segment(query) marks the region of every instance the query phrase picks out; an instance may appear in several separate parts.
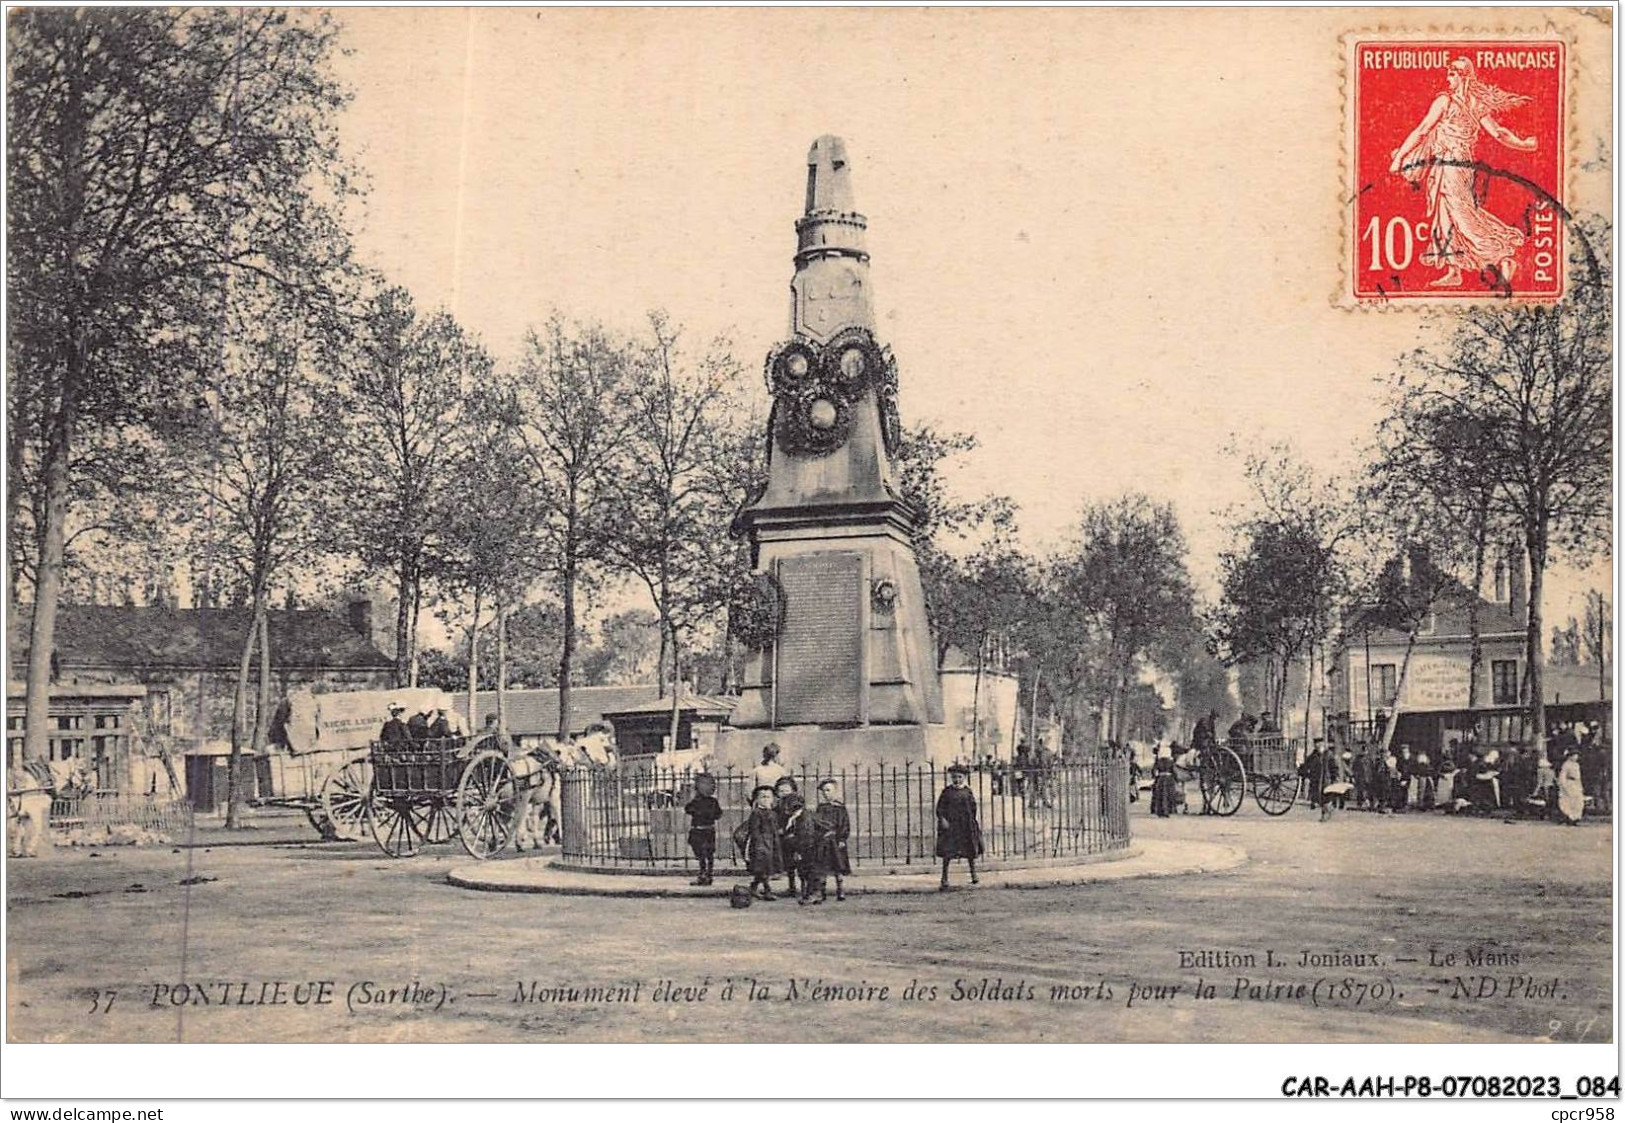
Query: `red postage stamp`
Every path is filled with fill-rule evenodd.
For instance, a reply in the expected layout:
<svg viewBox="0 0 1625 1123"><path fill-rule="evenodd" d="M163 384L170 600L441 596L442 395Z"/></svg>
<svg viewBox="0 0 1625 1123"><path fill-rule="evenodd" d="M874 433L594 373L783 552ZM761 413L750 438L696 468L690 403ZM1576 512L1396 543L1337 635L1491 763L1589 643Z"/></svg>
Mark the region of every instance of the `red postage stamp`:
<svg viewBox="0 0 1625 1123"><path fill-rule="evenodd" d="M1346 261L1348 293L1359 303L1508 298L1529 301L1556 301L1565 289L1563 177L1566 165L1566 43L1556 39L1394 39L1375 34L1349 37L1350 169L1352 176Z"/></svg>

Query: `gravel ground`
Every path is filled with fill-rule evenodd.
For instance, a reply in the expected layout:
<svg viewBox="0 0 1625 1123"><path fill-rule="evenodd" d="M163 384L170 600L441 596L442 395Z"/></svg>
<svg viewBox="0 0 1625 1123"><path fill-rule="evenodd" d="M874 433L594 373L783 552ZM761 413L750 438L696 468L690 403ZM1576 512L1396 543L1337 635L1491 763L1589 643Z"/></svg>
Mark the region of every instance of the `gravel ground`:
<svg viewBox="0 0 1625 1123"><path fill-rule="evenodd" d="M70 851L8 864L10 1036L21 1041L740 1041L1407 1041L1606 1040L1611 1018L1612 824L1566 829L1547 824L1348 813L1324 825L1303 809L1269 820L1250 807L1232 819L1150 819L1136 804L1134 829L1144 838L1211 841L1245 848L1250 861L1227 873L1040 889L860 898L806 909L786 900L737 912L716 901L615 899L476 893L445 884L446 870L468 862L460 849L442 847L398 863L363 845ZM633 988L637 993L588 995L579 988ZM662 979L687 993L657 994ZM1321 964L1299 966L1306 950Z"/></svg>

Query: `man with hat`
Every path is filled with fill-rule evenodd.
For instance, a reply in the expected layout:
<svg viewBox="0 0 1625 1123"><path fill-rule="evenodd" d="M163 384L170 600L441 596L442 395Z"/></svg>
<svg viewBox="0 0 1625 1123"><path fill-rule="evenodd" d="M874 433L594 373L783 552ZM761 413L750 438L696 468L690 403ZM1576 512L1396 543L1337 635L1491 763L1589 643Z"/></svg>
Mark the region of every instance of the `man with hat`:
<svg viewBox="0 0 1625 1123"><path fill-rule="evenodd" d="M388 706L389 717L382 727L379 739L380 744L386 747L402 747L411 743L411 737L406 724L401 721L400 716L404 711L404 706L393 700Z"/></svg>
<svg viewBox="0 0 1625 1123"><path fill-rule="evenodd" d="M419 743L429 740L430 736L430 717L432 710L431 706L425 704L407 720L406 726L410 740Z"/></svg>

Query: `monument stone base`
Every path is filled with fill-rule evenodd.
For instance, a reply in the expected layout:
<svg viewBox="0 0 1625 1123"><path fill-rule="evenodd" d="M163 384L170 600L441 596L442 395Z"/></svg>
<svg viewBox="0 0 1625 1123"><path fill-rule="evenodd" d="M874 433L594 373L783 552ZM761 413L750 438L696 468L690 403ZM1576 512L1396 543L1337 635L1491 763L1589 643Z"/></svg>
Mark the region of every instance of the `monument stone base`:
<svg viewBox="0 0 1625 1123"><path fill-rule="evenodd" d="M792 726L777 728L723 728L718 731L713 756L715 770L751 771L761 760L761 750L767 743L777 743L781 747L780 763L793 770L822 768L867 767L882 763L892 767L908 763L946 766L962 752L958 732L943 724L835 728L816 726Z"/></svg>

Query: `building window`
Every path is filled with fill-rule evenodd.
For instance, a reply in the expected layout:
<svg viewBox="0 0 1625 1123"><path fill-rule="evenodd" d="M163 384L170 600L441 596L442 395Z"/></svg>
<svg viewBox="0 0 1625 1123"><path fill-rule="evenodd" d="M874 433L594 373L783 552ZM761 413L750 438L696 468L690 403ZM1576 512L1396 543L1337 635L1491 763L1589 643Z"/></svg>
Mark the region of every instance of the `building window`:
<svg viewBox="0 0 1625 1123"><path fill-rule="evenodd" d="M1498 705L1516 705L1519 700L1518 664L1516 660L1494 660L1492 664L1492 703Z"/></svg>
<svg viewBox="0 0 1625 1123"><path fill-rule="evenodd" d="M1395 704L1397 691L1397 667L1393 664L1373 664L1371 668L1371 688L1374 694L1376 705L1390 707Z"/></svg>

